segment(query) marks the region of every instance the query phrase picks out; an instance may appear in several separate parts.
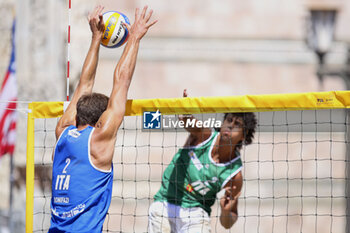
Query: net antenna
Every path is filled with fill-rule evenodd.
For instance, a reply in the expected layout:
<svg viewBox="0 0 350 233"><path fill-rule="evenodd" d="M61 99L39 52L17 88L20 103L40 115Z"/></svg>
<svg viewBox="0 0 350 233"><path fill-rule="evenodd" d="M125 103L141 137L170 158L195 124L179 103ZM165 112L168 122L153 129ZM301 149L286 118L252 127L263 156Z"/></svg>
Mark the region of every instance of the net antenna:
<svg viewBox="0 0 350 233"><path fill-rule="evenodd" d="M67 42L68 40L67 47L67 72L66 89L66 101L69 101L69 87L70 69L70 43L71 19L71 0L69 0L68 13L68 21L67 38Z"/></svg>

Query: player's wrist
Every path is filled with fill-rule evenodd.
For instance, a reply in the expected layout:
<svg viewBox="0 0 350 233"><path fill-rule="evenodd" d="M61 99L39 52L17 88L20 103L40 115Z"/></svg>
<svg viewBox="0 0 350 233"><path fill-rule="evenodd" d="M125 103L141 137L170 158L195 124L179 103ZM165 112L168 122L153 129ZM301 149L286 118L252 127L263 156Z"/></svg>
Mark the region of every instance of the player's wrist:
<svg viewBox="0 0 350 233"><path fill-rule="evenodd" d="M139 43L141 39L141 38L135 35L130 35L130 37L128 39L128 43Z"/></svg>
<svg viewBox="0 0 350 233"><path fill-rule="evenodd" d="M97 34L93 33L92 36L92 41L96 41L101 42L102 40L102 34L97 33L99 34Z"/></svg>

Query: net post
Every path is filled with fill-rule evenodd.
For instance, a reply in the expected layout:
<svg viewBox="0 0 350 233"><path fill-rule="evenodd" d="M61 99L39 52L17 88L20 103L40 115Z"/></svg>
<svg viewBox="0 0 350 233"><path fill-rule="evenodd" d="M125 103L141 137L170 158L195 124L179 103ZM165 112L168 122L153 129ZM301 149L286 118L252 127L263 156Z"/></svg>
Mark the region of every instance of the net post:
<svg viewBox="0 0 350 233"><path fill-rule="evenodd" d="M350 177L350 133L350 127L349 123L350 117L350 112L347 108L346 113L346 133L345 137L346 149L346 155L345 159L346 167L345 166L346 172L345 188L346 208L346 212L345 210L346 218L346 231L344 232L350 232L350 187L349 183Z"/></svg>
<svg viewBox="0 0 350 233"><path fill-rule="evenodd" d="M33 231L33 221L34 199L34 122L33 109L33 105L31 102L28 106L29 112L27 118L27 150L26 173L26 217L25 232L28 233L32 233Z"/></svg>

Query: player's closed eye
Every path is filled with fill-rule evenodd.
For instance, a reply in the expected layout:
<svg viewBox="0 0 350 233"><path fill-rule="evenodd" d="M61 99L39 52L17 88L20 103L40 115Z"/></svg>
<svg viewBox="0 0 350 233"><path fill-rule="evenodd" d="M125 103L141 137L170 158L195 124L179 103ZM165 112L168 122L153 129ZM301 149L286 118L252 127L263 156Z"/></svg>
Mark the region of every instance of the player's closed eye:
<svg viewBox="0 0 350 233"><path fill-rule="evenodd" d="M228 123L232 123L233 121L233 117L231 116L232 117L227 117L226 119Z"/></svg>
<svg viewBox="0 0 350 233"><path fill-rule="evenodd" d="M241 121L237 120L235 120L234 125L234 127L239 128L243 128L243 123Z"/></svg>

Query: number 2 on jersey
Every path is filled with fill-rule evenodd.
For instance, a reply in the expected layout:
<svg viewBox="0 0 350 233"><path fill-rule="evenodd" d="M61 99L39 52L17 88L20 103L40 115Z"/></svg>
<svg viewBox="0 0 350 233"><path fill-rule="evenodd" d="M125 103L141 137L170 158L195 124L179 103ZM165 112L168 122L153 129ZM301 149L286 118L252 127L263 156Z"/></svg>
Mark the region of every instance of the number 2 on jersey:
<svg viewBox="0 0 350 233"><path fill-rule="evenodd" d="M70 179L70 175L57 175L56 179L55 190L68 190L69 188ZM67 172L67 170L66 170L70 163L71 162L70 158L67 158L66 160L66 164L62 172L64 174L68 173Z"/></svg>
<svg viewBox="0 0 350 233"><path fill-rule="evenodd" d="M66 161L66 166L64 168L62 173L66 173L66 170L69 165L71 160L69 159L71 158L67 158Z"/></svg>

